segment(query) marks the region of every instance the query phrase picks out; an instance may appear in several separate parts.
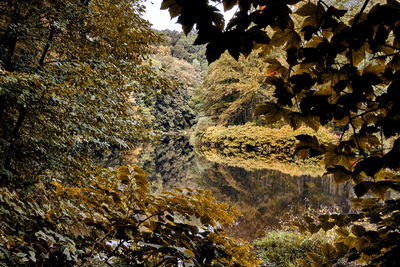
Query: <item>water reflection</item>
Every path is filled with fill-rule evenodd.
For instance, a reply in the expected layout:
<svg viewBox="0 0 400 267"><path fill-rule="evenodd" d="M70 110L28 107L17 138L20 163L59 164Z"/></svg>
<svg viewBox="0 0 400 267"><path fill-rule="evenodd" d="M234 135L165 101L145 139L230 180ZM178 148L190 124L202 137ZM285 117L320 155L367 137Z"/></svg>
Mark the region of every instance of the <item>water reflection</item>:
<svg viewBox="0 0 400 267"><path fill-rule="evenodd" d="M146 171L149 179L153 185L153 190L169 190L175 187L197 187L192 181L192 178L190 170L194 160L194 155L193 148L189 143L189 137L181 135L179 136L163 136L160 138L158 143L143 145L141 152L138 158L138 165Z"/></svg>
<svg viewBox="0 0 400 267"><path fill-rule="evenodd" d="M274 229L279 228L282 223L287 221L296 216L301 216L308 208L323 209L321 208L335 209L347 211L351 208L347 200L349 195L349 187L344 187L336 188L331 180L327 178L314 178L308 175L300 176L291 176L275 170L265 170L247 171L243 168L228 166L221 164L212 164L212 166L204 171L201 175L201 186L212 191L216 198L238 206L244 216L239 219L239 224L231 230L235 236L251 240L261 236L264 228Z"/></svg>
<svg viewBox="0 0 400 267"><path fill-rule="evenodd" d="M256 169L233 166L229 164L209 161L200 154L194 152L192 147L189 143L188 137L182 136L163 136L157 144L143 146L138 161L139 165L148 172L149 178L153 183L153 190L170 189L174 187L198 187L212 191L214 196L220 201L224 201L237 206L243 215L239 220L237 225L229 230L233 236L249 240L260 237L266 227L274 229L279 228L283 222L287 221L294 216L301 216L308 208L337 210L348 212L351 208L349 201L351 190L351 185L335 186L331 179L319 177L315 178L308 175L301 175L293 176L276 170L264 169Z"/></svg>

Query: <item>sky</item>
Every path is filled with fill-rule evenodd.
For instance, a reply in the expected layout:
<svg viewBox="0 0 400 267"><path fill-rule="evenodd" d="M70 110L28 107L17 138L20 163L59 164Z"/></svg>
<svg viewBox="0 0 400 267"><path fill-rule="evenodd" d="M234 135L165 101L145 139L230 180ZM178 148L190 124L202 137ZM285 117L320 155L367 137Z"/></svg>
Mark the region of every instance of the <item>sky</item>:
<svg viewBox="0 0 400 267"><path fill-rule="evenodd" d="M167 29L173 30L182 31L181 25L176 23L177 18L174 18L171 22L170 16L168 10L160 10L162 0L148 0L145 2L146 10L147 10L144 16L144 18L148 20L152 24L154 29L160 30ZM234 8L228 12L224 16L226 22L232 17L234 12L235 12L235 8ZM216 7L223 11L222 5ZM197 1L195 0L186 0L189 1Z"/></svg>

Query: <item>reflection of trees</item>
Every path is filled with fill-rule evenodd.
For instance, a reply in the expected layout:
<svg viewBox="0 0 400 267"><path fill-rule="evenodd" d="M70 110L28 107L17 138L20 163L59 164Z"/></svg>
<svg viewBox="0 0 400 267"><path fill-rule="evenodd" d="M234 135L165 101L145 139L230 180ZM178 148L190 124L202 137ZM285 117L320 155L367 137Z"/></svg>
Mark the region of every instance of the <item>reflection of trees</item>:
<svg viewBox="0 0 400 267"><path fill-rule="evenodd" d="M193 150L185 136L162 136L159 143L143 146L138 164L148 173L149 179L157 185L155 189L169 189L175 187L182 187L193 186L194 181L199 188L211 190L216 199L238 206L244 216L239 219L239 224L230 231L235 236L250 240L262 236L264 227L278 228L282 222L290 220L290 216L300 216L308 208L339 207L348 212L350 206L347 202L350 188L345 186L337 187L329 178L313 178L309 175L291 176L276 170L261 169L249 171L243 168L231 166L225 164L212 162L202 157L194 157Z"/></svg>
<svg viewBox="0 0 400 267"><path fill-rule="evenodd" d="M202 150L198 152L207 159L213 162L234 166L239 168L243 168L248 171L271 169L269 170L277 170L283 173L294 176L305 175L309 175L314 177L318 177L323 174L323 168L312 159L302 160L291 157L291 158L283 154L278 151L274 151L268 154L263 154L257 151L247 151L246 149L236 148L227 148L221 149L207 148L201 147Z"/></svg>
<svg viewBox="0 0 400 267"><path fill-rule="evenodd" d="M162 183L159 186L166 190L175 187L184 187L189 186L188 177L188 167L193 158L193 150L188 141L188 136L163 136L159 138L159 143L156 143L152 146L147 146L143 149L140 157L139 164L147 173L150 181Z"/></svg>
<svg viewBox="0 0 400 267"><path fill-rule="evenodd" d="M349 206L346 199L349 193L349 187L341 188L336 188L330 179L313 178L309 176L299 176L293 177L275 170L263 170L247 171L242 168L235 167L231 167L221 164L213 164L203 171L200 176L200 182L204 188L211 190L217 199L223 201L239 206L240 210L244 216L240 218L239 225L232 229L232 233L236 236L248 239L253 239L261 235L265 227L274 228L279 228L281 222L289 220L291 216L300 216L309 207L315 208L328 207L337 207L348 212Z"/></svg>

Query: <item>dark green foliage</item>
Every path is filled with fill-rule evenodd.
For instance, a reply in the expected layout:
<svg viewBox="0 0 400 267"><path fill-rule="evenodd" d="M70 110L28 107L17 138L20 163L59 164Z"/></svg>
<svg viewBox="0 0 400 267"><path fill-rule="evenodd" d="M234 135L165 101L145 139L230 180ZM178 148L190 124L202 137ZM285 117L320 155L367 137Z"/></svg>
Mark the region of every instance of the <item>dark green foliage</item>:
<svg viewBox="0 0 400 267"><path fill-rule="evenodd" d="M207 69L207 62L205 52L207 48L203 45L195 45L193 44L197 36L195 32L191 32L187 35L185 35L176 31L164 30L160 32L165 35L166 39L166 45L170 46L171 55L177 58L182 59L195 66L197 71L205 72Z"/></svg>
<svg viewBox="0 0 400 267"><path fill-rule="evenodd" d="M193 126L195 122L195 118L192 106L192 97L194 90L200 85L202 72L207 64L204 57L204 53L205 47L194 46L192 43L195 37L193 33L186 37L186 36L175 31L166 30L161 32L165 38L164 42L158 45L152 58L152 62L163 70L167 78L177 80L177 85L171 90L167 91L157 90L157 94L148 93L141 94L136 98L136 102L142 115L147 120L148 126L163 132L174 132L187 129Z"/></svg>
<svg viewBox="0 0 400 267"><path fill-rule="evenodd" d="M142 114L148 121L149 126L156 130L166 133L179 131L191 128L195 123L195 116L193 111L189 104L191 99L191 97L187 87L179 86L169 92L157 95L141 94L136 100Z"/></svg>
<svg viewBox="0 0 400 267"><path fill-rule="evenodd" d="M165 76L170 79L174 79L178 82L173 89L156 94L148 93L143 93L138 95L136 102L142 115L147 121L149 127L164 132L174 132L190 128L195 122L195 116L191 104L191 100L194 88L198 85L200 77L199 70L196 70L194 66L184 61L171 56L170 54L163 54L168 47L163 46L158 48L158 53L154 55L154 63L159 65L165 69Z"/></svg>
<svg viewBox="0 0 400 267"><path fill-rule="evenodd" d="M0 183L27 183L48 174L72 179L76 175L83 175L83 170L91 164L92 156L90 152L107 149L113 146L127 148L139 138L146 137L147 133L142 130L141 120L132 116L133 108L129 101L132 96L145 88L167 88L171 82L160 76L159 72L143 60L151 53L150 45L158 42L160 39L136 12L141 12L141 5L129 3L125 1L118 3L92 1L89 6L82 5L80 1L66 1L0 1L0 8L0 146ZM127 6L132 6L127 12L121 12ZM137 45L137 43L147 43L148 45ZM110 18L103 21L102 17ZM118 26L119 31L113 30Z"/></svg>
<svg viewBox="0 0 400 267"><path fill-rule="evenodd" d="M203 79L201 86L195 92L194 99L196 110L202 115L210 117L216 124L225 125L238 125L255 120L253 114L257 104L271 97L269 87L261 86L265 76L264 71L264 63L258 58L255 52L247 58L241 57L237 62L226 53L222 55L220 59L210 65L208 70Z"/></svg>
<svg viewBox="0 0 400 267"><path fill-rule="evenodd" d="M177 84L165 77L149 58L152 46L162 40L141 16L144 11L141 1L119 0L48 0L38 1L0 0L0 266L105 266L109 265L154 266L176 266L182 263L192 265L257 265L258 260L248 244L235 242L224 234L223 225L232 223L238 212L224 203L218 204L209 192L196 190L180 190L158 194L150 194L146 173L136 165L122 166L117 170L98 166L93 153L116 149L131 148L136 141L154 137L154 132L146 128L134 105L138 93L163 92Z"/></svg>
<svg viewBox="0 0 400 267"><path fill-rule="evenodd" d="M254 253L247 257L250 247L243 243L239 244L222 234L222 224L231 224L238 212L225 203L217 204L209 192L194 190L182 190L152 194L148 192L148 183L145 172L135 165L127 167L123 166L116 171L107 169L87 183L74 187L63 186L54 180L49 187L40 182L35 185L35 192L20 196L16 191L5 188L0 188L0 211L2 228L0 230L0 266L20 266L24 265L35 266L101 266L106 264L125 265L176 266L181 260L191 265L199 265L199 263L230 265L234 264L253 266L259 262ZM191 219L193 215L206 227L201 227ZM219 233L208 231L212 228Z"/></svg>
<svg viewBox="0 0 400 267"><path fill-rule="evenodd" d="M155 118L154 125L155 129L165 132L175 131L180 130L187 129L194 125L195 121L195 116L192 110L189 105L190 97L189 93L186 88L178 87L169 94L163 94L156 97L154 106L154 110L152 114Z"/></svg>

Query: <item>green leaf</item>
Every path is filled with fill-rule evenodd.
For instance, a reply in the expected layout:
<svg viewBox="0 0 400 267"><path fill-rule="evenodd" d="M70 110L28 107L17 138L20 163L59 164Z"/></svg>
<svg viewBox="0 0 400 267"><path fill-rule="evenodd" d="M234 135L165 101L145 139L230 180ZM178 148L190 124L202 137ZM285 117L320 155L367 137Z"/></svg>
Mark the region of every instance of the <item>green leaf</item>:
<svg viewBox="0 0 400 267"><path fill-rule="evenodd" d="M285 119L284 120L292 127L294 131L301 127L301 126L303 122L303 118L301 114L296 112L292 112L283 118Z"/></svg>
<svg viewBox="0 0 400 267"><path fill-rule="evenodd" d="M363 182L358 184L354 186L354 192L358 198L366 194L374 185L374 183L372 182L366 181L368 182Z"/></svg>
<svg viewBox="0 0 400 267"><path fill-rule="evenodd" d="M320 225L321 227L325 232L330 230L331 229L335 226L335 223L333 222L321 222Z"/></svg>
<svg viewBox="0 0 400 267"><path fill-rule="evenodd" d="M305 17L306 16L314 16L316 12L317 6L316 4L309 2L308 2L296 10L295 14Z"/></svg>
<svg viewBox="0 0 400 267"><path fill-rule="evenodd" d="M326 173L330 173L333 174L333 179L334 177L335 184L341 184L346 182L352 179L352 172L348 170L344 167L340 165L334 165L334 168L330 168L326 169L329 171Z"/></svg>
<svg viewBox="0 0 400 267"><path fill-rule="evenodd" d="M339 236L346 237L349 235L349 231L347 229L340 227L341 228L336 228L335 231Z"/></svg>
<svg viewBox="0 0 400 267"><path fill-rule="evenodd" d="M351 229L351 231L355 236L360 237L366 232L365 228L363 226L357 225L353 225Z"/></svg>
<svg viewBox="0 0 400 267"><path fill-rule="evenodd" d="M220 58L220 57L225 50L226 50L224 46L221 44L217 42L210 42L207 46L207 47L206 55L208 63L210 64Z"/></svg>
<svg viewBox="0 0 400 267"><path fill-rule="evenodd" d="M369 247L370 242L365 238L359 238L356 240L355 247L358 250L356 251L362 252Z"/></svg>
<svg viewBox="0 0 400 267"><path fill-rule="evenodd" d="M271 103L264 103L266 104L258 105L256 108L254 112L254 116L259 116L263 115L264 120L269 124L272 124L280 120L281 120L281 118L287 114L287 110L280 108L277 104Z"/></svg>
<svg viewBox="0 0 400 267"><path fill-rule="evenodd" d="M35 262L36 262L36 256L35 258L36 255L34 251L28 251L29 256L32 261Z"/></svg>
<svg viewBox="0 0 400 267"><path fill-rule="evenodd" d="M160 9L164 10L170 8L170 6L174 5L176 2L176 0L163 0L161 4L161 5Z"/></svg>
<svg viewBox="0 0 400 267"><path fill-rule="evenodd" d="M26 256L27 256L27 254L22 252L19 252L15 254L16 256L22 258Z"/></svg>
<svg viewBox="0 0 400 267"><path fill-rule="evenodd" d="M176 17L181 14L182 10L182 7L181 6L177 4L173 4L170 8L169 6L169 11L171 19Z"/></svg>

